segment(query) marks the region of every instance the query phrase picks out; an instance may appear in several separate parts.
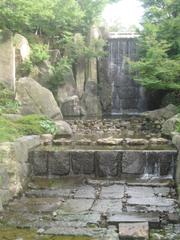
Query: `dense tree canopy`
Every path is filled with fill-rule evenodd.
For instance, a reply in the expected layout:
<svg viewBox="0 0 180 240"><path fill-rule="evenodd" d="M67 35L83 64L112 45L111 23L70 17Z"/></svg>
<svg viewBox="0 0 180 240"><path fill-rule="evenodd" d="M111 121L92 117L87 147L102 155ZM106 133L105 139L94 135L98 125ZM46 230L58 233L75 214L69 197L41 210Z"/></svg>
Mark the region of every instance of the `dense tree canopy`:
<svg viewBox="0 0 180 240"><path fill-rule="evenodd" d="M138 81L143 85L148 88L163 89L180 89L180 0L141 0L144 4L145 10L145 14L143 22L143 29L140 33L139 44L140 60L132 64L132 67L135 72L138 72L136 79Z"/></svg>

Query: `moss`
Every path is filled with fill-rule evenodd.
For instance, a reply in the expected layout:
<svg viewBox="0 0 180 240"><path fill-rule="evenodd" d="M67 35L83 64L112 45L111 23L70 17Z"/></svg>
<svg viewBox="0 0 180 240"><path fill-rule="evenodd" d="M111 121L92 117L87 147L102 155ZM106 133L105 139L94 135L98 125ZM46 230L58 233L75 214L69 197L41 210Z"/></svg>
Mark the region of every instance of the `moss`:
<svg viewBox="0 0 180 240"><path fill-rule="evenodd" d="M28 116L24 116L20 119L15 121L8 120L7 118L1 116L0 119L0 142L9 141L13 141L18 137L25 135L38 135L48 133L53 133L54 130L55 132L55 127L54 123L45 116L39 115L26 115Z"/></svg>
<svg viewBox="0 0 180 240"><path fill-rule="evenodd" d="M0 239L2 240L6 240L21 239L21 238L25 240L90 240L90 238L86 237L81 237L63 236L43 236L37 235L35 230L25 229L8 228L0 227Z"/></svg>
<svg viewBox="0 0 180 240"><path fill-rule="evenodd" d="M176 124L176 131L180 133L180 119Z"/></svg>

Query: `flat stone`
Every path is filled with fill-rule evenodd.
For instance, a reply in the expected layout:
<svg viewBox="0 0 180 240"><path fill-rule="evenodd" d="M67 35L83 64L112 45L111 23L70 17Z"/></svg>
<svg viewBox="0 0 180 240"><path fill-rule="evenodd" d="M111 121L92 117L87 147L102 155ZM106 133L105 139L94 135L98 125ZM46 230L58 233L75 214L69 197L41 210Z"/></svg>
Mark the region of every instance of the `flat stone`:
<svg viewBox="0 0 180 240"><path fill-rule="evenodd" d="M95 153L95 160L97 165L96 174L97 177L114 177L118 176L119 172L120 165L121 159L121 153L110 151L99 151Z"/></svg>
<svg viewBox="0 0 180 240"><path fill-rule="evenodd" d="M36 151L30 152L29 157L29 162L31 163L33 174L36 176L42 176L46 175L47 177L48 171L48 165L47 156L47 152L42 150L43 151Z"/></svg>
<svg viewBox="0 0 180 240"><path fill-rule="evenodd" d="M54 139L53 142L54 145L68 145L72 144L72 140L70 139L64 138L60 138L62 139Z"/></svg>
<svg viewBox="0 0 180 240"><path fill-rule="evenodd" d="M154 197L154 191L152 187L151 187L136 186L132 187L127 187L126 190L126 194L128 194L128 197L139 198L145 198Z"/></svg>
<svg viewBox="0 0 180 240"><path fill-rule="evenodd" d="M167 139L163 138L152 138L148 141L150 141L150 144L158 145L161 144L167 144L169 141Z"/></svg>
<svg viewBox="0 0 180 240"><path fill-rule="evenodd" d="M137 239L148 240L149 238L149 227L148 222L142 222L140 223L120 223L119 226L119 234L120 238L124 238Z"/></svg>
<svg viewBox="0 0 180 240"><path fill-rule="evenodd" d="M88 199L95 199L95 194L96 194L95 190L92 186L84 185L86 186L82 186L78 188L74 196L74 198L76 198L83 199L81 198Z"/></svg>
<svg viewBox="0 0 180 240"><path fill-rule="evenodd" d="M168 187L154 187L153 190L154 190L154 194L159 197L169 197L171 194L171 189Z"/></svg>
<svg viewBox="0 0 180 240"><path fill-rule="evenodd" d="M106 229L96 228L82 228L64 227L60 228L58 227L54 227L45 231L43 234L48 235L52 235L69 236L82 236L93 237L99 240L97 237L103 237L106 232Z"/></svg>
<svg viewBox="0 0 180 240"><path fill-rule="evenodd" d="M137 213L134 212L130 213L115 213L108 215L107 220L107 221L109 224L126 223L124 222L128 223L145 222L149 222L149 224L153 227L158 226L160 222L159 214L157 213Z"/></svg>
<svg viewBox="0 0 180 240"><path fill-rule="evenodd" d="M104 199L100 200L96 200L92 208L92 211L104 213L123 212L122 211L122 204L121 200L113 199Z"/></svg>
<svg viewBox="0 0 180 240"><path fill-rule="evenodd" d="M120 199L124 197L124 193L125 189L124 190L124 185L119 185L113 184L115 185L104 187L103 186L100 194L100 199Z"/></svg>
<svg viewBox="0 0 180 240"><path fill-rule="evenodd" d="M23 197L25 198L18 199L9 204L8 209L11 211L24 212L28 212L32 213L37 212L41 213L44 212L51 212L56 210L62 204L62 200L58 198L29 198Z"/></svg>
<svg viewBox="0 0 180 240"><path fill-rule="evenodd" d="M72 191L72 189L44 189L42 190L32 190L25 192L26 196L31 197L52 197L50 198L59 197L69 197Z"/></svg>
<svg viewBox="0 0 180 240"><path fill-rule="evenodd" d="M61 176L68 175L70 170L70 156L68 152L49 152L48 155L48 171L49 175L56 175Z"/></svg>
<svg viewBox="0 0 180 240"><path fill-rule="evenodd" d="M77 140L76 143L82 145L89 145L94 143L89 139L85 138L83 139Z"/></svg>
<svg viewBox="0 0 180 240"><path fill-rule="evenodd" d="M88 212L81 212L83 213L66 214L58 214L56 217L52 218L56 221L61 221L64 226L67 226L67 223L71 225L69 226L75 226L74 223L78 223L79 226L82 226L99 225L101 219L101 215L100 213ZM64 221L64 225L63 223Z"/></svg>
<svg viewBox="0 0 180 240"><path fill-rule="evenodd" d="M108 226L107 232L103 238L103 240L119 240L119 235L115 226Z"/></svg>
<svg viewBox="0 0 180 240"><path fill-rule="evenodd" d="M100 139L97 140L97 144L102 145L119 145L123 143L124 139L123 138L119 138L109 137L108 138L104 138Z"/></svg>
<svg viewBox="0 0 180 240"><path fill-rule="evenodd" d="M95 169L94 160L94 152L88 151L89 152L81 151L71 152L72 169L74 174L94 174Z"/></svg>
<svg viewBox="0 0 180 240"><path fill-rule="evenodd" d="M139 151L127 151L123 153L122 164L122 171L123 173L132 174L143 174L144 172L145 162L146 156L145 152Z"/></svg>
<svg viewBox="0 0 180 240"><path fill-rule="evenodd" d="M149 141L145 139L140 139L126 138L125 141L128 145L136 145L134 146L138 145L136 146L141 145L148 145L149 143Z"/></svg>
<svg viewBox="0 0 180 240"><path fill-rule="evenodd" d="M69 199L61 205L60 209L59 210L61 214L61 212L64 213L71 213L69 214L76 213L85 212L90 210L93 204L94 200L92 199Z"/></svg>

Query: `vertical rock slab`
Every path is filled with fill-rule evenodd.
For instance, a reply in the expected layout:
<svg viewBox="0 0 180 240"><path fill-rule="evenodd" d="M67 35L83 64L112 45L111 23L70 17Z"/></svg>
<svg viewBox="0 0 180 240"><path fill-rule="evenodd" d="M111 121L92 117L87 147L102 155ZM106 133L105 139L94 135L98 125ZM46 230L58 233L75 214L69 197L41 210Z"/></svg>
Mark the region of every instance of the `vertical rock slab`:
<svg viewBox="0 0 180 240"><path fill-rule="evenodd" d="M12 90L15 90L15 49L13 46L13 40L12 33L11 33L8 31L0 31L0 82L4 83L4 84Z"/></svg>

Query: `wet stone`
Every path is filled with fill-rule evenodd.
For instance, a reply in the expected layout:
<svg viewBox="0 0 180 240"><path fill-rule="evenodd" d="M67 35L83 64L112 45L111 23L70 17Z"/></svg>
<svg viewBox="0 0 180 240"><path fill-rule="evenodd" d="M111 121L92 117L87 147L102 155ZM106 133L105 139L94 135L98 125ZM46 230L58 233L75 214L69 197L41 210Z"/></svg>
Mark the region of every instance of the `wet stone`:
<svg viewBox="0 0 180 240"><path fill-rule="evenodd" d="M142 222L140 223L120 223L119 226L119 234L120 238L134 239L138 239L147 240L149 239L149 227L148 222Z"/></svg>
<svg viewBox="0 0 180 240"><path fill-rule="evenodd" d="M143 174L144 172L145 162L146 156L145 152L128 151L123 153L122 164L122 171L123 173L132 174Z"/></svg>
<svg viewBox="0 0 180 240"><path fill-rule="evenodd" d="M99 199L101 200L96 200L92 208L92 211L103 213L109 213L118 212L122 212L122 203L120 199L119 200L115 199L101 199L103 200Z"/></svg>
<svg viewBox="0 0 180 240"><path fill-rule="evenodd" d="M156 227L159 226L160 221L159 214L157 213L118 213L119 214L115 213L108 215L107 220L107 222L110 224L114 224L126 222L126 223L145 222L149 222L149 223L152 227Z"/></svg>
<svg viewBox="0 0 180 240"><path fill-rule="evenodd" d="M95 193L96 195L95 188L91 187L93 186L89 186L85 185L87 186L82 186L78 188L74 196L74 198L76 198L83 199L81 198L88 199L95 199Z"/></svg>
<svg viewBox="0 0 180 240"><path fill-rule="evenodd" d="M56 197L69 197L72 191L72 189L51 189L53 190L46 189L42 189L44 190L31 190L26 192L25 195L28 197L39 197L43 198L47 197L51 198Z"/></svg>
<svg viewBox="0 0 180 240"><path fill-rule="evenodd" d="M154 191L152 187L151 187L135 186L133 187L127 187L126 189L126 193L130 199L132 197L135 198L145 198L154 197Z"/></svg>
<svg viewBox="0 0 180 240"><path fill-rule="evenodd" d="M72 169L74 174L94 174L94 167L95 169L94 162L94 152L92 151L93 152L87 151L89 152L81 151L76 151L78 152L73 152L71 153Z"/></svg>
<svg viewBox="0 0 180 240"><path fill-rule="evenodd" d="M29 154L29 162L31 163L32 167L33 174L36 176L42 176L46 175L47 177L48 171L48 167L47 152L45 151L34 151Z"/></svg>
<svg viewBox="0 0 180 240"><path fill-rule="evenodd" d="M59 213L78 213L88 211L90 210L93 204L94 200L92 199L69 199L63 203L59 209Z"/></svg>
<svg viewBox="0 0 180 240"><path fill-rule="evenodd" d="M97 166L96 172L96 176L101 177L114 177L118 176L118 171L120 167L121 157L121 153L119 153L116 151L100 151L95 153L95 159Z"/></svg>
<svg viewBox="0 0 180 240"><path fill-rule="evenodd" d="M119 185L113 184L115 185L104 187L102 187L100 195L100 199L120 199L124 197L124 185Z"/></svg>
<svg viewBox="0 0 180 240"><path fill-rule="evenodd" d="M68 152L49 152L48 155L48 174L53 176L56 175L61 176L68 175L70 170L70 156Z"/></svg>

